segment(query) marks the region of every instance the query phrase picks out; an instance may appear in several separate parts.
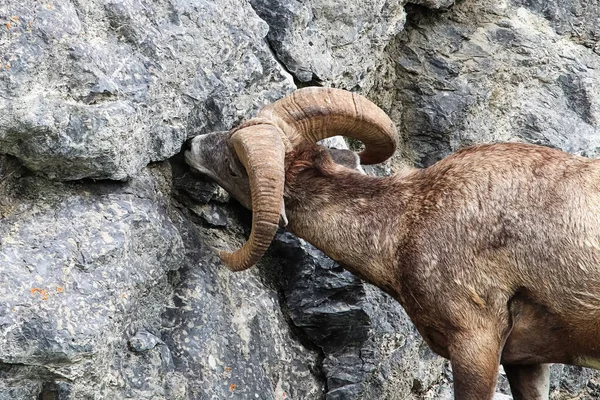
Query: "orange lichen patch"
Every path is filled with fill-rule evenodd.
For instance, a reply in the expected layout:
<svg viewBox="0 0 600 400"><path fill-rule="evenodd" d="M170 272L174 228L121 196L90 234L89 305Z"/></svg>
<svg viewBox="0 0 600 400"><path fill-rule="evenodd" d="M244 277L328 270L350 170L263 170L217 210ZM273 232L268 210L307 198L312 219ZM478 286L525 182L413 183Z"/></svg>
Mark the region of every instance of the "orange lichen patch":
<svg viewBox="0 0 600 400"><path fill-rule="evenodd" d="M124 299L128 298L127 297L126 293L124 293L120 296Z"/></svg>
<svg viewBox="0 0 600 400"><path fill-rule="evenodd" d="M41 295L43 300L46 301L48 300L49 296L48 297L48 292L44 289L36 288L32 288L31 287L30 292L32 295L39 294Z"/></svg>
<svg viewBox="0 0 600 400"><path fill-rule="evenodd" d="M56 289L56 290L58 293L62 293L64 292L64 288L60 286L59 285Z"/></svg>
<svg viewBox="0 0 600 400"><path fill-rule="evenodd" d="M19 18L18 16L11 16L10 19L15 22L18 22Z"/></svg>
<svg viewBox="0 0 600 400"><path fill-rule="evenodd" d="M6 27L7 29L11 29L11 24L9 21L7 24L6 22Z"/></svg>
<svg viewBox="0 0 600 400"><path fill-rule="evenodd" d="M231 368L229 367L225 367L225 372L230 372L231 370Z"/></svg>
<svg viewBox="0 0 600 400"><path fill-rule="evenodd" d="M229 390L232 392L234 392L237 387L238 386L234 383L232 383L231 385L230 383Z"/></svg>
<svg viewBox="0 0 600 400"><path fill-rule="evenodd" d="M287 398L287 396L286 392L282 392L282 398Z"/></svg>
<svg viewBox="0 0 600 400"><path fill-rule="evenodd" d="M6 70L10 69L11 66L10 63L6 63L4 67Z"/></svg>
<svg viewBox="0 0 600 400"><path fill-rule="evenodd" d="M49 2L46 6L47 9L52 10L54 9L53 5L50 3Z"/></svg>

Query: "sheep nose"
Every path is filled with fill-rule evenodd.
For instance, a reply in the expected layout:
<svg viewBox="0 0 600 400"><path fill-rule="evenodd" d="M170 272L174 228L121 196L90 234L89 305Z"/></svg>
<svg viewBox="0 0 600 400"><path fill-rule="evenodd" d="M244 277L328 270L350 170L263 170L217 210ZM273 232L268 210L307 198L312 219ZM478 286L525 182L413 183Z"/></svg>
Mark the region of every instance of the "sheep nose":
<svg viewBox="0 0 600 400"><path fill-rule="evenodd" d="M183 145L182 147L182 151L184 152L187 151L191 151L192 147L192 144L193 138L189 138L191 139L186 140Z"/></svg>

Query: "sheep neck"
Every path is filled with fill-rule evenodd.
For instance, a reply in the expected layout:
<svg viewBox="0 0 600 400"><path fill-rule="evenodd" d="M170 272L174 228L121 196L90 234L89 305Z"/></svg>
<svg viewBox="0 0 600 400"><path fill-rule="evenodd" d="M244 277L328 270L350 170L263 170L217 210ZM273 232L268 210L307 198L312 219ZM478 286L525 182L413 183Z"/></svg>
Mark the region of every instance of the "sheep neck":
<svg viewBox="0 0 600 400"><path fill-rule="evenodd" d="M286 211L289 221L289 228L293 233L309 242L353 273L393 295L394 288L398 288L399 274L396 256L399 243L403 243L404 235L405 206L410 195L409 190L404 190L401 180L395 178L381 178L365 176L350 170L341 169L338 173L325 176L308 176L300 177L291 185L287 186Z"/></svg>

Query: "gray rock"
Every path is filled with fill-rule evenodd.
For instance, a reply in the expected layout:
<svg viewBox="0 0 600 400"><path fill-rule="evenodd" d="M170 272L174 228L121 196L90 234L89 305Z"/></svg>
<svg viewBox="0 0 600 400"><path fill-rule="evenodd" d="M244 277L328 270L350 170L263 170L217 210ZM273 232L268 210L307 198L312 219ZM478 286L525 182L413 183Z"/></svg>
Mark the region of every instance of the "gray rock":
<svg viewBox="0 0 600 400"><path fill-rule="evenodd" d="M274 246L285 258L284 274L288 277L284 292L291 319L295 326L301 328L311 341L327 353L331 353L349 345L360 345L367 340L371 321L362 304L365 296L363 285L359 279L336 264L322 253L309 244L287 232L277 236Z"/></svg>
<svg viewBox="0 0 600 400"><path fill-rule="evenodd" d="M342 7L339 2L328 0L293 1L271 0L249 0L258 15L268 23L270 28L267 38L276 55L286 68L291 73L301 82L324 82L344 88L368 88L372 85L373 73L383 50L390 40L403 29L405 19L404 0L366 0L346 1Z"/></svg>
<svg viewBox="0 0 600 400"><path fill-rule="evenodd" d="M437 14L419 11L411 16L407 29L389 49L389 57L395 68L396 97L390 112L401 120L402 135L407 137L418 165L429 165L462 146L478 143L502 141L523 141L556 147L570 152L594 157L600 155L599 110L600 57L591 50L557 34L541 16L523 7L479 1L459 3L447 13Z"/></svg>
<svg viewBox="0 0 600 400"><path fill-rule="evenodd" d="M175 0L159 3L133 1L88 1L83 3L60 0L48 4L29 0L19 2L0 0L0 13L6 21L0 41L1 58L0 93L0 152L15 155L29 168L53 179L70 180L84 178L123 180L134 175L149 162L163 160L178 152L184 139L188 136L231 125L269 101L273 101L294 88L292 81L273 58L264 40L268 27L254 12L246 1Z"/></svg>
<svg viewBox="0 0 600 400"><path fill-rule="evenodd" d="M431 353L398 303L373 286L366 284L343 269L309 244L288 233L279 232L272 248L283 258L282 285L285 301L292 323L299 328L309 341L324 353L323 369L327 382L326 399L378 398L395 399L418 398L433 388L439 391L444 375L445 360Z"/></svg>
<svg viewBox="0 0 600 400"><path fill-rule="evenodd" d="M571 398L578 398L582 399L597 398L600 394L600 387L598 383L600 380L600 372L590 369L580 367L563 365L558 364L552 366L550 379L551 383L551 392L554 398L562 398L566 396L571 396Z"/></svg>
<svg viewBox="0 0 600 400"><path fill-rule="evenodd" d="M240 241L221 229L206 229L190 223L189 219L180 219L177 227L182 234L187 251L186 257L173 298L173 303L162 316L162 335L168 348L172 351L176 371L186 377L188 399L220 399L232 397L270 399L318 399L323 397L323 383L319 368L319 353L303 346L291 329L281 310L280 298L276 289L260 276L261 268L256 268L240 273L229 272L221 263L212 247L229 247L228 243Z"/></svg>
<svg viewBox="0 0 600 400"><path fill-rule="evenodd" d="M573 41L594 49L595 52L600 52L600 9L595 1L589 0L511 0L511 3L525 7L539 14L549 21L550 25L555 29L558 34L569 37Z"/></svg>
<svg viewBox="0 0 600 400"><path fill-rule="evenodd" d="M15 399L35 399L41 393L43 393L43 386L41 382L37 381L19 378L16 379L11 370L13 370L11 367L0 364L0 399L14 400Z"/></svg>
<svg viewBox="0 0 600 400"><path fill-rule="evenodd" d="M455 0L410 0L409 3L420 5L433 9L439 9L441 10L446 9L455 4Z"/></svg>
<svg viewBox="0 0 600 400"><path fill-rule="evenodd" d="M184 164L183 157L177 156L172 158L170 164L172 172L172 177L173 185L176 191L177 196L184 196L192 200L194 204L200 204L204 205L217 196L218 186L213 182L209 181L203 177L193 174L189 167Z"/></svg>
<svg viewBox="0 0 600 400"><path fill-rule="evenodd" d="M402 31L405 21L404 6L407 0L353 0L344 2L343 8L338 2L329 0L292 1L286 0L249 0L260 17L268 23L270 28L267 38L278 59L295 78L302 83L314 83L331 85L348 89L367 91L371 88L384 49L395 36ZM409 2L435 9L446 9L453 4L455 0L413 0Z"/></svg>
<svg viewBox="0 0 600 400"><path fill-rule="evenodd" d="M201 213L201 217L210 225L214 227L223 227L227 226L228 222L227 215L223 212L222 208L219 207L214 204L208 204Z"/></svg>
<svg viewBox="0 0 600 400"><path fill-rule="evenodd" d="M60 393L60 399L78 399L99 396L110 398L166 396L178 379L164 352L152 352L149 345L145 356L135 356L127 350L127 337L139 328L154 329L172 290L168 277L182 264L183 240L166 214L166 199L159 190L160 182L147 171L128 184L60 184L29 176L25 171L14 170L12 175L4 174L2 184L10 186L10 197L5 199L0 227L0 279L3 283L0 293L0 366L5 384L0 390L0 398L9 399L12 392L29 399L24 392Z"/></svg>
<svg viewBox="0 0 600 400"><path fill-rule="evenodd" d="M0 399L55 398L65 400L92 398L180 399L241 397L315 399L323 397L323 380L319 367L319 353L305 348L290 329L281 308L278 292L260 277L260 268L239 275L228 272L219 261L213 249L239 240L244 229L216 230L193 224L193 213L170 207L166 195L174 192L171 183L174 171L164 164L143 170L139 177L127 183L57 183L33 176L11 158L0 157L0 194L4 201L0 210L0 279L5 282L0 291ZM229 205L209 203L217 212L230 214Z"/></svg>
<svg viewBox="0 0 600 400"><path fill-rule="evenodd" d="M164 344L160 338L149 332L145 330L139 330L133 337L129 339L129 347L133 350L140 353L146 351L150 350L160 344Z"/></svg>

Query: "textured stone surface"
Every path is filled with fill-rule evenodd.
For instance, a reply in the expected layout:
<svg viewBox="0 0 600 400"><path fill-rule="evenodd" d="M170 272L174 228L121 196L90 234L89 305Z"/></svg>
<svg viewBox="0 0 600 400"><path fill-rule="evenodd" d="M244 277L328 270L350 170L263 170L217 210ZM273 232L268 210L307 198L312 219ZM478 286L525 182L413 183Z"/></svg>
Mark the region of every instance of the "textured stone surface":
<svg viewBox="0 0 600 400"><path fill-rule="evenodd" d="M278 58L293 75L301 82L319 81L349 89L353 88L370 87L374 71L383 50L390 40L402 30L405 21L404 0L372 0L346 1L342 7L338 1L325 0L294 1L280 0L249 0L259 15L270 25L268 39Z"/></svg>
<svg viewBox="0 0 600 400"><path fill-rule="evenodd" d="M261 0L70 1L46 2L0 0L0 154L14 154L30 171L14 157L0 157L0 400L43 399L75 400L96 398L135 399L452 399L452 375L448 363L430 352L398 304L375 288L360 281L306 243L282 233L258 268L233 275L220 264L215 249L236 249L248 235L250 215L217 186L191 174L178 157L144 168L149 162L165 159L178 151L185 137L227 128L295 87L287 68L301 85L318 82L361 91L381 105L396 121L407 144L400 154L412 154L418 164L427 165L466 143L519 140L545 144L592 156L599 154L598 6L587 0L549 1L512 0L459 2L445 12L431 12L426 8L447 9L453 0L414 0L407 6L400 0L375 0L350 2ZM598 398L600 377L591 370L556 365L552 371L552 398ZM70 183L51 182L30 172L61 180L88 178L131 179L128 183L87 180ZM500 376L497 399L509 398L506 377ZM364 168L369 173L390 173L386 168ZM327 141L330 146L345 148L340 138Z"/></svg>
<svg viewBox="0 0 600 400"><path fill-rule="evenodd" d="M25 391L62 393L60 399L80 399L100 395L105 398L168 396L179 384L167 351L148 347L144 355L132 355L127 349L127 341L141 328L157 331L159 317L171 292L170 275L181 265L183 245L180 235L165 213L166 199L158 189L159 184L147 170L130 184L61 184L30 176L16 165L5 167L1 181L10 194L4 193L0 226L0 282L0 372L3 384L0 388L0 398L7 400L16 389L25 400Z"/></svg>
<svg viewBox="0 0 600 400"><path fill-rule="evenodd" d="M600 53L600 8L595 0L511 0L513 4L520 5L529 9L544 17L556 31L557 33L568 37L576 43L580 43L593 49L596 53Z"/></svg>
<svg viewBox="0 0 600 400"><path fill-rule="evenodd" d="M476 143L517 140L552 146L571 152L594 157L600 154L600 137L598 125L600 108L600 57L591 50L557 34L548 21L529 9L512 5L506 1L493 3L479 1L459 3L445 14L436 14L419 9L411 18L407 29L389 49L389 58L394 66L396 95L391 112L401 123L402 134L408 139L418 165L428 165L462 146Z"/></svg>
<svg viewBox="0 0 600 400"><path fill-rule="evenodd" d="M267 38L279 60L294 77L302 83L310 82L363 91L369 90L373 83L374 75L383 51L388 44L404 28L406 0L355 0L345 1L342 7L338 1L330 0L249 0L259 16L267 22L270 28ZM445 9L453 4L455 0L414 0L410 2L434 9Z"/></svg>
<svg viewBox="0 0 600 400"><path fill-rule="evenodd" d="M151 2L133 0L72 2L68 0L49 2L0 0L0 15L4 23L0 32L0 108L4 110L0 117L0 152L15 155L29 168L52 178L68 180L86 177L96 178L125 179L135 174L150 161L162 160L178 152L185 137L218 127L227 127L268 101L275 100L293 88L291 79L274 60L264 40L268 27L244 0L179 0Z"/></svg>
<svg viewBox="0 0 600 400"><path fill-rule="evenodd" d="M410 0L409 3L420 5L433 9L446 9L453 5L455 2L455 0Z"/></svg>
<svg viewBox="0 0 600 400"><path fill-rule="evenodd" d="M240 273L232 273L223 266L213 248L229 249L240 244L247 232L240 227L240 221L248 222L249 212L236 214L231 206L214 201L204 205L179 192L176 197L191 210L175 218L177 226L182 235L186 249L184 265L181 269L173 299L173 306L168 308L162 318L164 340L172 350L177 371L186 377L189 399L221 399L229 397L271 399L318 399L323 397L324 383L319 367L320 353L314 349L306 349L292 331L285 316L278 291L272 279L262 275L260 267ZM215 213L226 216L228 229L209 224L204 228L204 217L194 209L198 205L207 207ZM198 184L212 185L199 178L194 178ZM177 173L185 171L174 168Z"/></svg>
<svg viewBox="0 0 600 400"><path fill-rule="evenodd" d="M443 382L445 361L432 353L424 343L399 304L375 287L366 284L342 268L312 246L288 233L279 232L273 247L283 260L281 285L284 299L292 323L306 335L311 344L316 346L324 353L323 370L327 385L326 400L348 399L412 399L423 398L440 390L439 384Z"/></svg>
<svg viewBox="0 0 600 400"><path fill-rule="evenodd" d="M184 170L162 164L143 170L139 177L127 183L57 183L33 176L11 158L1 157L0 162L0 239L0 281L0 400L28 399L44 396L64 400L96 398L172 399L225 398L232 396L272 399L322 399L324 385L320 367L320 352L305 348L288 325L276 288L255 269L238 275L227 271L219 260L213 248L237 245L246 231L240 225L249 215L219 201L202 204L170 184L187 178L177 175ZM227 218L228 230L209 224L205 227L193 209L195 205L209 207ZM208 192L215 186L194 177L199 194ZM188 205L169 199L171 192ZM170 205L171 200L183 213Z"/></svg>

